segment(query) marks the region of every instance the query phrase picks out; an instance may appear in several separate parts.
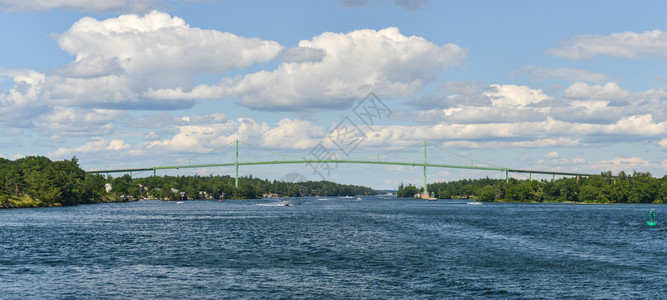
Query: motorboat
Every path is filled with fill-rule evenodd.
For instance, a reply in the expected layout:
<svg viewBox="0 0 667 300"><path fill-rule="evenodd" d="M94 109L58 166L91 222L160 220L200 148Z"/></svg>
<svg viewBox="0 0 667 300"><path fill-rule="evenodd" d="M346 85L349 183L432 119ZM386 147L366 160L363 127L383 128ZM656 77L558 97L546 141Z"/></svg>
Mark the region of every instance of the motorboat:
<svg viewBox="0 0 667 300"><path fill-rule="evenodd" d="M283 201L281 204L281 206L290 206L291 204L287 201Z"/></svg>

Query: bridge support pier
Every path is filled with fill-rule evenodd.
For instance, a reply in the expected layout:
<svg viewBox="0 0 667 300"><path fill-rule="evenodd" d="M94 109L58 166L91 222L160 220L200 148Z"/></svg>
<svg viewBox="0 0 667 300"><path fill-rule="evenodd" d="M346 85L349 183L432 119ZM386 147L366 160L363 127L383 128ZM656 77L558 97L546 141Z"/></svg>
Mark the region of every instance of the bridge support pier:
<svg viewBox="0 0 667 300"><path fill-rule="evenodd" d="M238 139L236 139L236 160L235 165L236 169L235 182L235 187L238 188L238 183L239 171L238 154Z"/></svg>
<svg viewBox="0 0 667 300"><path fill-rule="evenodd" d="M425 139L424 144L424 186L424 194L430 197L430 195L428 191L427 182L427 142Z"/></svg>

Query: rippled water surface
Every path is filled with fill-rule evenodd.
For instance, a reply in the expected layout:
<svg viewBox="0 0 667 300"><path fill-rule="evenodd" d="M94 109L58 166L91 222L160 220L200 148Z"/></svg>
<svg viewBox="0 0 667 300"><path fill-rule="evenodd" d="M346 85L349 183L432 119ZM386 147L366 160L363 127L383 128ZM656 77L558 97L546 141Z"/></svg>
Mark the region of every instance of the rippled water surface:
<svg viewBox="0 0 667 300"><path fill-rule="evenodd" d="M436 201L383 199L367 196L361 200L330 197L326 201L314 198L288 199L294 206L277 206L282 200L188 201L183 203L154 201L86 205L58 208L0 210L0 298L18 299L45 298L192 298L229 299L248 298L276 299L283 298L333 299L350 298L404 299L481 298L572 298L665 299L667 295L667 206L638 205L499 204L469 205L464 201ZM648 228L645 223L650 208L655 209L660 228Z"/></svg>

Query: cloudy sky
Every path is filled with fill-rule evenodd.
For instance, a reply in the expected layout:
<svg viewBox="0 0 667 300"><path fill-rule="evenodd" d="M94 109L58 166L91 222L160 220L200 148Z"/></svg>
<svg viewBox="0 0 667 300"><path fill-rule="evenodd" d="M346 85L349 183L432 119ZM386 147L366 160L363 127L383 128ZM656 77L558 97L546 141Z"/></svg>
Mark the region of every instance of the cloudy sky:
<svg viewBox="0 0 667 300"><path fill-rule="evenodd" d="M34 154L62 160L77 156L84 170L234 161L234 140L241 140L241 161L334 157L423 162L423 140L429 141L429 163L487 165L528 169L596 173L603 171L648 171L657 177L667 174L667 8L663 1L478 1L388 0L257 1L224 0L132 0L118 1L96 0L0 0L0 156L12 159ZM297 172L312 180L324 179L394 189L400 182L422 184L422 168L341 164L241 167L241 174L273 179ZM429 181L479 177L503 178L503 172L429 169ZM185 169L173 174L233 174L233 168Z"/></svg>

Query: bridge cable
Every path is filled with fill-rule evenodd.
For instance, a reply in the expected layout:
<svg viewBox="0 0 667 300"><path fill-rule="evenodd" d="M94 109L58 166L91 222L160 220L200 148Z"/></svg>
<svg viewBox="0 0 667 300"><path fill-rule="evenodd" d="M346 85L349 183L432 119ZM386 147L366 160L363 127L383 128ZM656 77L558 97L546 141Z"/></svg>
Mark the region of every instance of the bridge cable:
<svg viewBox="0 0 667 300"><path fill-rule="evenodd" d="M478 160L467 157L456 153L450 150L440 147L439 145L428 142L427 143L438 149L446 152L463 159L468 161L473 162L479 163L483 165L507 169L507 167L493 164Z"/></svg>
<svg viewBox="0 0 667 300"><path fill-rule="evenodd" d="M222 146L215 148L204 153L199 154L191 157L180 159L175 161L171 164L179 164L187 162L185 161L189 161L214 153L219 153L216 151L218 151L227 147L235 143L235 139L234 141L228 143ZM224 152L219 152L222 153Z"/></svg>
<svg viewBox="0 0 667 300"><path fill-rule="evenodd" d="M274 151L263 148L246 142L240 141L238 142L245 145L246 145L261 151L268 152L274 154L285 156L286 156L299 159L303 159L303 157L301 157L289 154L282 152Z"/></svg>
<svg viewBox="0 0 667 300"><path fill-rule="evenodd" d="M418 145L422 145L423 143L424 142L419 142L397 149L391 150L370 155L362 156L351 158L348 159L353 160L360 160L360 158L369 158L373 157L382 156L402 151L407 150Z"/></svg>

